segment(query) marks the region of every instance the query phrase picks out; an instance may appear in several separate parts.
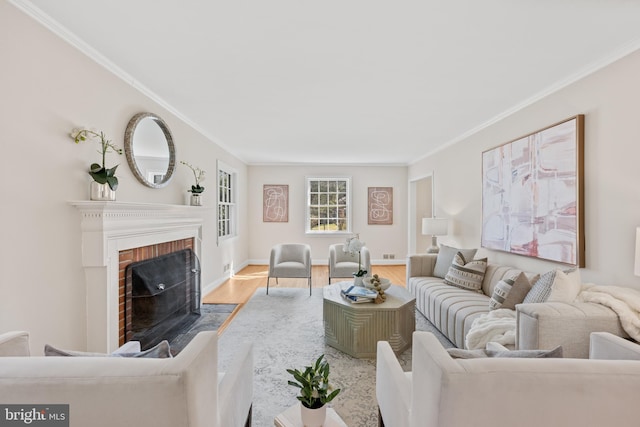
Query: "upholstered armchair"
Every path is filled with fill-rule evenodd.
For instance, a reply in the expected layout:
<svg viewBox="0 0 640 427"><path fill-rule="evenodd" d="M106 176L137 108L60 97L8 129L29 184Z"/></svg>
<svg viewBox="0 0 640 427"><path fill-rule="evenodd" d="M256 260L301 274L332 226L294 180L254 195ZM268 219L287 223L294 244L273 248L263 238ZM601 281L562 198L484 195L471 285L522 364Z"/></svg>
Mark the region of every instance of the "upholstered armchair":
<svg viewBox="0 0 640 427"><path fill-rule="evenodd" d="M453 359L434 335L428 332L413 332L412 372L404 372L388 342L379 340L376 364L376 393L379 409L379 425L389 427L455 427L464 426L485 427L508 426L530 427L547 426L565 426L598 427L611 425L629 427L638 425L637 393L640 388L640 361L634 360L639 352L640 346L611 334L591 334L591 359L494 357L467 359Z"/></svg>
<svg viewBox="0 0 640 427"><path fill-rule="evenodd" d="M334 244L329 246L329 259L328 263L329 267L329 285L331 282L332 278L352 278L353 273L356 273L360 268L367 271L369 276L371 275L371 268L370 253L367 247L363 246L360 252L360 266L358 263L358 253L344 252L344 244Z"/></svg>
<svg viewBox="0 0 640 427"><path fill-rule="evenodd" d="M270 278L274 277L278 284L278 278L308 278L310 296L312 283L311 278L311 250L309 245L305 244L277 244L271 250L266 292L268 296Z"/></svg>
<svg viewBox="0 0 640 427"><path fill-rule="evenodd" d="M232 364L225 373L218 372L218 339L216 331L205 331L197 334L175 357L159 359L120 357L75 357L29 356L28 334L23 332L0 334L0 360L0 401L4 405L12 404L29 405L69 404L70 426L114 427L128 426L145 427L235 427L250 426L253 394L253 343L245 344L234 358Z"/></svg>

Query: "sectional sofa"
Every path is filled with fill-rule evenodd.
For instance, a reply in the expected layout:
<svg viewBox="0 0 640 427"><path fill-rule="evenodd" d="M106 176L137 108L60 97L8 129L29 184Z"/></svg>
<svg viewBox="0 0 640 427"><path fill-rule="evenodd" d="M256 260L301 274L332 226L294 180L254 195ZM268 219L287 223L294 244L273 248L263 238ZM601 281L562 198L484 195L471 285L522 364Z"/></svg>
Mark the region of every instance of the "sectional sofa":
<svg viewBox="0 0 640 427"><path fill-rule="evenodd" d="M452 251L458 250L443 245L439 254L424 254L410 255L407 260L407 273L406 282L407 288L416 298L416 308L446 336L457 348L465 348L465 339L475 319L491 311L490 302L497 285L503 279L516 276L522 271L512 267L488 262L480 290L476 292L459 288L443 282L449 268ZM609 308L600 304L570 301L557 301L553 302L519 304L515 305L515 349L552 349L559 345L563 347L564 357L588 358L589 338L591 332L606 332L623 337L628 337L621 324L617 314ZM523 272L533 284L540 275L532 272ZM466 257L472 259L476 250L467 250Z"/></svg>

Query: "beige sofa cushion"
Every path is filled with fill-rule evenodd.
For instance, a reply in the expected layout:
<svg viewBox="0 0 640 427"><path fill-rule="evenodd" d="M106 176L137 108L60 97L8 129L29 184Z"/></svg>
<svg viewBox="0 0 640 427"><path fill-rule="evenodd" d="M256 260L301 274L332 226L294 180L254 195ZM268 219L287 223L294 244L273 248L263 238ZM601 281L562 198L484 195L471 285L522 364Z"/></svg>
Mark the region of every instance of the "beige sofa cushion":
<svg viewBox="0 0 640 427"><path fill-rule="evenodd" d="M421 277L417 278L411 278L408 286L410 291L416 298L416 307L422 313L455 345L460 348L464 348L465 337L471 327L473 320L481 314L489 312L489 297L480 293L462 289L446 284L439 278Z"/></svg>

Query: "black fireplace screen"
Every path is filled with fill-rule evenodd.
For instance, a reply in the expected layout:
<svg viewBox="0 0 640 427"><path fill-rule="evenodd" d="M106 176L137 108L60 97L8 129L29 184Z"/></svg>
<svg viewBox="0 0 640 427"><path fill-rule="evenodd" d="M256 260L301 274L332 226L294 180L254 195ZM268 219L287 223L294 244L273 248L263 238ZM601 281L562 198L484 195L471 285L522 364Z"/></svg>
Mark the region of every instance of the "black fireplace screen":
<svg viewBox="0 0 640 427"><path fill-rule="evenodd" d="M129 264L125 271L125 336L127 341L135 340L140 341L142 349L150 347L165 339L169 341L190 326L200 316L200 267L198 258L190 248L142 261Z"/></svg>

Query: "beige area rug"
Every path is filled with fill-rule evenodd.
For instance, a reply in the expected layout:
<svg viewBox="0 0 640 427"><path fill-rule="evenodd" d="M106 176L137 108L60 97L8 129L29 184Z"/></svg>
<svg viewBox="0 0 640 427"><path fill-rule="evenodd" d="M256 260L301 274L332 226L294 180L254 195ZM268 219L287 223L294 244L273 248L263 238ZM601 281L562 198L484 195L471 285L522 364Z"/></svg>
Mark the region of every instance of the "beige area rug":
<svg viewBox="0 0 640 427"><path fill-rule="evenodd" d="M296 390L287 384L290 375L286 373L286 368L301 368L312 363L320 354L325 354L331 368L331 379L333 386L342 390L338 397L330 404L349 427L371 427L377 425L377 405L375 395L375 360L356 359L325 344L322 307L322 289L313 289L313 295L309 296L308 289L272 288L267 296L264 289L260 288L221 335L219 342L220 370L225 371L241 342L253 342L255 354L253 420L254 427L274 426L274 417L296 403ZM416 330L434 331L447 348L454 346L432 326L421 314L417 313ZM411 348L398 358L406 371L411 369Z"/></svg>

